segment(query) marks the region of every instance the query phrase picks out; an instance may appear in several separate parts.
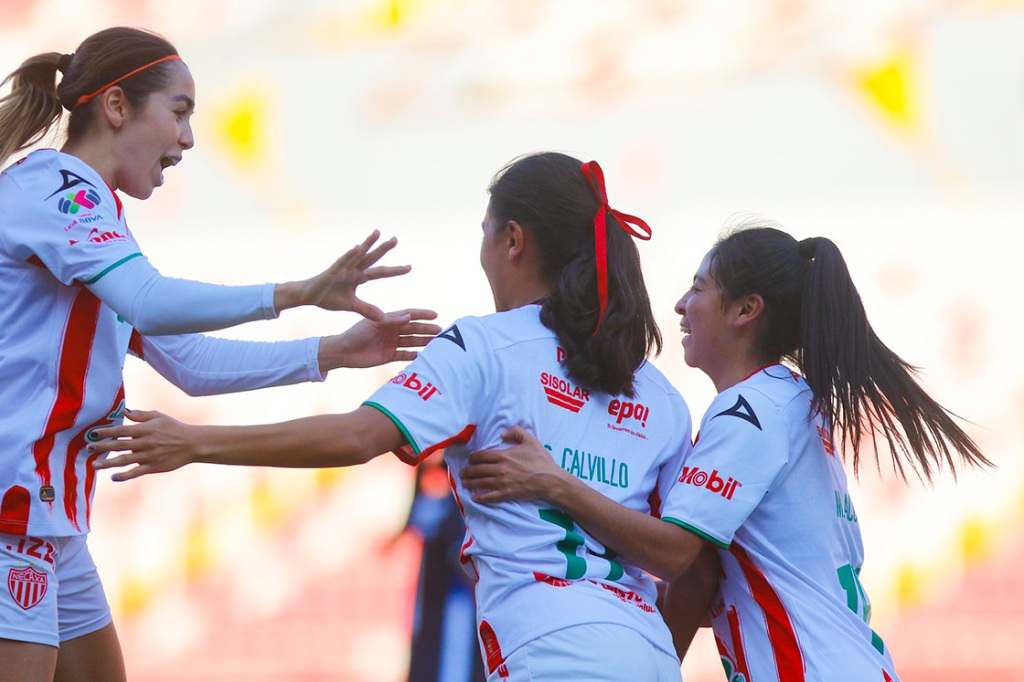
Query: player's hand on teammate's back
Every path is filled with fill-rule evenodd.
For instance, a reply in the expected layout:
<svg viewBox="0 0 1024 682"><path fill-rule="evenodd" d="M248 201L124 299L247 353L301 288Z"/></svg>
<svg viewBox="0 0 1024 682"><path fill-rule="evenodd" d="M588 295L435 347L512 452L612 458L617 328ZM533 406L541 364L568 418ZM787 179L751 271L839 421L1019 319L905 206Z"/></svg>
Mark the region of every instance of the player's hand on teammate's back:
<svg viewBox="0 0 1024 682"><path fill-rule="evenodd" d="M441 330L440 326L421 321L436 319L436 312L425 309L407 309L402 311L386 313L382 321L363 319L343 333L322 338L319 351L319 365L322 373L339 367L356 368L372 367L394 361L408 362L416 358L417 352L413 349L425 346Z"/></svg>
<svg viewBox="0 0 1024 682"><path fill-rule="evenodd" d="M148 474L172 471L196 460L199 440L196 427L185 424L157 411L126 410L126 416L137 423L103 428L93 431L91 436L100 440L89 445L87 449L91 453L121 453L93 463L95 469L106 469L137 465L112 476L113 481L124 481Z"/></svg>
<svg viewBox="0 0 1024 682"><path fill-rule="evenodd" d="M472 492L474 501L485 503L493 503L510 500L544 500L551 489L566 472L556 464L549 450L533 435L520 426L516 426L502 434L503 441L514 446L507 449L478 451L469 455L468 464L459 474L465 487Z"/></svg>
<svg viewBox="0 0 1024 682"><path fill-rule="evenodd" d="M383 256L396 246L398 240L393 237L372 248L381 234L375 229L362 243L352 248L331 265L328 269L316 276L302 281L279 284L275 290L275 307L279 312L284 309L304 305L312 305L326 310L355 312L371 320L384 321L384 314L381 309L360 299L356 294L357 287L367 281L398 276L408 273L411 269L410 265L373 267Z"/></svg>

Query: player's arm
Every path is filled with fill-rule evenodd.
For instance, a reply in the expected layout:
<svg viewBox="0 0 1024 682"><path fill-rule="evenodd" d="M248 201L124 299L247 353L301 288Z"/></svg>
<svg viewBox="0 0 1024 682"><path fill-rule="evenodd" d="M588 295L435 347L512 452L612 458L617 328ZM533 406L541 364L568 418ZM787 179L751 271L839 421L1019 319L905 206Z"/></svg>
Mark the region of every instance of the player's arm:
<svg viewBox="0 0 1024 682"><path fill-rule="evenodd" d="M198 334L151 336L141 336L139 345L129 347L166 379L190 395L208 395L257 389L309 381L321 381L329 371L341 367L358 368L414 359L420 349L441 329L437 326L423 321L435 318L437 313L427 310L413 309L388 313L382 322L363 319L341 334L292 341L262 342L227 339Z"/></svg>
<svg viewBox="0 0 1024 682"><path fill-rule="evenodd" d="M721 572L718 549L707 543L689 569L666 585L664 597L660 605L662 614L672 634L677 655L682 661L699 627L707 625L709 610L718 591Z"/></svg>
<svg viewBox="0 0 1024 682"><path fill-rule="evenodd" d="M398 449L406 444L406 439L392 420L372 407L362 406L351 413L313 416L275 424L236 426L187 425L159 412L131 411L127 416L138 423L98 429L93 432L96 438L105 439L87 446L92 453L119 453L95 464L98 470L136 465L113 476L114 480L127 480L149 474L170 471L195 462L230 465L310 468L342 467L364 463L383 453Z"/></svg>
<svg viewBox="0 0 1024 682"><path fill-rule="evenodd" d="M310 279L280 284L233 286L213 284L164 276L141 254L123 259L84 283L100 299L142 334L151 336L212 331L255 320L276 318L284 309L310 304L329 310L349 310L378 321L384 321L384 312L356 297L356 288L365 281L400 275L409 271L409 266L375 267L375 263L398 243L393 238L371 249L380 234L375 231L366 240L351 249L325 271Z"/></svg>
<svg viewBox="0 0 1024 682"><path fill-rule="evenodd" d="M504 440L517 444L510 449L482 451L469 455L469 465L460 472L463 483L473 494L474 501L492 503L508 500L543 500L560 508L591 535L630 562L665 580L673 580L689 568L706 543L702 538L683 528L621 505L591 488L555 463L546 448L533 436L519 426L502 435Z"/></svg>

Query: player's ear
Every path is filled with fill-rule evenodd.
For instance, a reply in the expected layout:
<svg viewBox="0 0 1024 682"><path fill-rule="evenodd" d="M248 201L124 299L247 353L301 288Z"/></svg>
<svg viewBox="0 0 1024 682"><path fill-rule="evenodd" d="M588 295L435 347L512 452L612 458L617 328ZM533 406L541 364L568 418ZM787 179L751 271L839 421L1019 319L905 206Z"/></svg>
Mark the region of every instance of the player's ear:
<svg viewBox="0 0 1024 682"><path fill-rule="evenodd" d="M759 294L750 294L734 301L731 307L734 312L731 322L734 327L743 327L760 318L764 311L765 306L763 297Z"/></svg>
<svg viewBox="0 0 1024 682"><path fill-rule="evenodd" d="M113 128L120 128L127 119L131 112L131 105L126 96L122 88L118 86L113 86L100 95L99 106L101 110L101 114L110 124Z"/></svg>
<svg viewBox="0 0 1024 682"><path fill-rule="evenodd" d="M521 257L525 250L526 246L526 232L517 221L511 220L506 223L505 245L507 249L508 257L510 261Z"/></svg>

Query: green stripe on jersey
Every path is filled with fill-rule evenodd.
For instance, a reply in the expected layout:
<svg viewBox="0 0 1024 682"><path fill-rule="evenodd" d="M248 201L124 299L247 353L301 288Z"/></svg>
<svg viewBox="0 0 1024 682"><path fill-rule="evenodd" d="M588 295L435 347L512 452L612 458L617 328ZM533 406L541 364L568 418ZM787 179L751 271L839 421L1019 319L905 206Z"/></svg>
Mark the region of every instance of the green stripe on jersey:
<svg viewBox="0 0 1024 682"><path fill-rule="evenodd" d="M421 454L421 449L416 443L411 434L402 423L398 417L393 414L387 409L378 403L367 401L362 404L376 409L380 411L394 423L405 437L409 445L417 455Z"/></svg>
<svg viewBox="0 0 1024 682"><path fill-rule="evenodd" d="M106 268L94 277L83 283L86 284L91 284L96 282L108 273L115 268L132 259L142 256L141 252L137 252L125 257Z"/></svg>
<svg viewBox="0 0 1024 682"><path fill-rule="evenodd" d="M680 520L670 517L662 517L662 520L668 522L675 524L695 534L722 549L728 549L729 545L718 540L710 536L706 533Z"/></svg>

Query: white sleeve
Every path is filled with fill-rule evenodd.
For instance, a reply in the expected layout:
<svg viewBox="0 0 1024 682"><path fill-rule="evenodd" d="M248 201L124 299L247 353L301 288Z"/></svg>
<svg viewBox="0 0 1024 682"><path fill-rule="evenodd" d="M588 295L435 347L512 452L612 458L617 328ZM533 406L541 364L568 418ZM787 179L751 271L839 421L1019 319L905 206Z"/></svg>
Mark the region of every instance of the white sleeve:
<svg viewBox="0 0 1024 682"><path fill-rule="evenodd" d="M310 381L317 382L325 379L319 368L318 357L320 339L316 337L292 341L264 342L226 339L196 334L141 337L141 357L166 379L190 395L195 396L235 392Z"/></svg>
<svg viewBox="0 0 1024 682"><path fill-rule="evenodd" d="M143 335L161 335L200 332L220 329L255 320L277 318L273 303L275 285L226 286L166 277L161 274L140 254L109 269L96 278L85 283L89 290Z"/></svg>
<svg viewBox="0 0 1024 682"><path fill-rule="evenodd" d="M761 502L789 461L789 440L785 422L780 418L774 405L756 391L733 387L722 392L713 400L702 423L697 442L684 463L680 477L670 492L662 510L662 519L675 523L705 538L720 548L728 548L735 533Z"/></svg>

